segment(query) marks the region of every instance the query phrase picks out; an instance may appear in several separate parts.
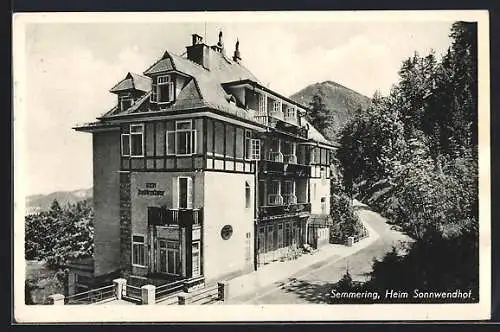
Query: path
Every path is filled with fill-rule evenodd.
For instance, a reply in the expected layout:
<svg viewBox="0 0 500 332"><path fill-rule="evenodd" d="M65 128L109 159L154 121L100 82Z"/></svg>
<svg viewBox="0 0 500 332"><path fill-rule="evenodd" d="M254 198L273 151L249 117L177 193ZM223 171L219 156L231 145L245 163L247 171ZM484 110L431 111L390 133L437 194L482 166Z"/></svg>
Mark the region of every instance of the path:
<svg viewBox="0 0 500 332"><path fill-rule="evenodd" d="M363 223L369 228L371 236L377 238L364 248L344 257L332 256L330 260L323 264L309 266L305 271L270 285L251 294L233 299L231 303L260 304L281 304L328 303L328 295L334 284L341 278L348 268L353 279L365 281L372 269L373 258L380 258L395 245L402 241L409 241L410 238L398 231L394 230L392 226L387 223L386 219L374 212L364 205L356 203L355 207Z"/></svg>

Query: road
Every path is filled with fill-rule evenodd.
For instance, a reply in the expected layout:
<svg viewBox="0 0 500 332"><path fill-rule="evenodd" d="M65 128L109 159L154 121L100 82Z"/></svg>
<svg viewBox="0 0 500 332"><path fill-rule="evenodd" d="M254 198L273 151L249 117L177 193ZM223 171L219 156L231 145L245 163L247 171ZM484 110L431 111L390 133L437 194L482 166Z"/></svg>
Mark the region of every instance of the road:
<svg viewBox="0 0 500 332"><path fill-rule="evenodd" d="M259 292L256 296L245 301L246 304L305 304L309 303L322 304L328 303L328 295L333 286L344 274L348 268L353 280L365 281L372 269L372 263L374 258L379 259L401 241L412 241L407 236L396 230L381 216L377 213L370 211L368 207L361 205L357 205L358 213L362 221L370 226L379 236L377 240L365 248L351 255L321 266L317 266L304 274L276 283Z"/></svg>

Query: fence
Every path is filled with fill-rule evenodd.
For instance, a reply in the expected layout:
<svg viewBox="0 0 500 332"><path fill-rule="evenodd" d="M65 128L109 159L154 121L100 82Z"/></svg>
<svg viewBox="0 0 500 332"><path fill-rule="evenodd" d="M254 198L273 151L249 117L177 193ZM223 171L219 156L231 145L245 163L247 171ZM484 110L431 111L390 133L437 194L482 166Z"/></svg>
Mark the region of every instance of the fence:
<svg viewBox="0 0 500 332"><path fill-rule="evenodd" d="M219 285L216 284L191 293L187 293L179 296L179 300L178 304L181 305L192 304L199 305L210 304L214 304L223 300L223 295L219 290Z"/></svg>
<svg viewBox="0 0 500 332"><path fill-rule="evenodd" d="M90 304L102 301L104 300L116 298L115 294L114 285L110 285L96 289L95 289L81 293L75 294L64 299L65 304Z"/></svg>
<svg viewBox="0 0 500 332"><path fill-rule="evenodd" d="M125 291L122 295L123 298L135 302L142 302L142 291L140 287L133 286L127 284L124 289Z"/></svg>
<svg viewBox="0 0 500 332"><path fill-rule="evenodd" d="M178 293L183 291L185 282L186 281L182 280L179 281L167 284L160 286L155 289L155 299L156 303L167 301L171 299L173 300L171 301L177 303L177 298L176 298Z"/></svg>

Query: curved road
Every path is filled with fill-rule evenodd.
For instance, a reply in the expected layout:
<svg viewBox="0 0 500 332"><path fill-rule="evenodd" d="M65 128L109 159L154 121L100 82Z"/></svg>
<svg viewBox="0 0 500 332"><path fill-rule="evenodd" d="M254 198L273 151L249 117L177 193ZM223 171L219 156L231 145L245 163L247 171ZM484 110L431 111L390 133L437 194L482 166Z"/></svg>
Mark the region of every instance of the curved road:
<svg viewBox="0 0 500 332"><path fill-rule="evenodd" d="M387 223L385 218L382 217L377 213L370 211L367 206L355 203L355 207L358 211L360 218L364 223L369 225L373 231L377 232L379 236L372 244L349 256L334 261L312 269L304 274L274 284L261 291L253 297L244 301L245 304L304 304L308 303L323 304L328 303L328 295L333 286L344 274L348 268L353 280L358 280L362 281L366 280L372 269L372 263L374 258L379 259L401 241L411 241L411 239L398 231L394 230L392 226Z"/></svg>

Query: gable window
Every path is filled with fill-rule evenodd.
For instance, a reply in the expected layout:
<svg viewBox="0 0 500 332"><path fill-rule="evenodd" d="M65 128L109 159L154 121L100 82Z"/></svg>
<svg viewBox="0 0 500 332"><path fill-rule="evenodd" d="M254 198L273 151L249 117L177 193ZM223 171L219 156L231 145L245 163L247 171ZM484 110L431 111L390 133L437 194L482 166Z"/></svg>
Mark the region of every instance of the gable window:
<svg viewBox="0 0 500 332"><path fill-rule="evenodd" d="M260 146L260 139L257 139L253 138L252 132L247 130L246 132L245 130L245 159L248 160L260 160L260 153L261 155Z"/></svg>
<svg viewBox="0 0 500 332"><path fill-rule="evenodd" d="M135 265L141 266L145 266L145 237L142 235L133 235L132 238L132 264Z"/></svg>
<svg viewBox="0 0 500 332"><path fill-rule="evenodd" d="M197 137L196 132L192 127L192 120L183 120L181 121L176 121L175 131L167 131L166 138L167 151L167 155L190 155L195 154L196 148L196 141Z"/></svg>
<svg viewBox="0 0 500 332"><path fill-rule="evenodd" d="M245 183L245 208L250 208L251 204L251 188L248 182L246 180Z"/></svg>
<svg viewBox="0 0 500 332"><path fill-rule="evenodd" d="M127 109L131 107L134 101L130 93L126 93L128 94L123 94L118 96L119 103L119 107L121 111L127 110Z"/></svg>
<svg viewBox="0 0 500 332"><path fill-rule="evenodd" d="M130 135L129 139L130 143L130 156L133 157L141 157L143 156L144 144L144 139L143 135L144 131L144 126L145 125L141 124L136 125L132 124L130 126ZM123 144L123 139L122 142Z"/></svg>
<svg viewBox="0 0 500 332"><path fill-rule="evenodd" d="M151 100L152 102L165 103L172 102L174 99L174 83L172 75L161 75L163 76L158 76L152 86Z"/></svg>

